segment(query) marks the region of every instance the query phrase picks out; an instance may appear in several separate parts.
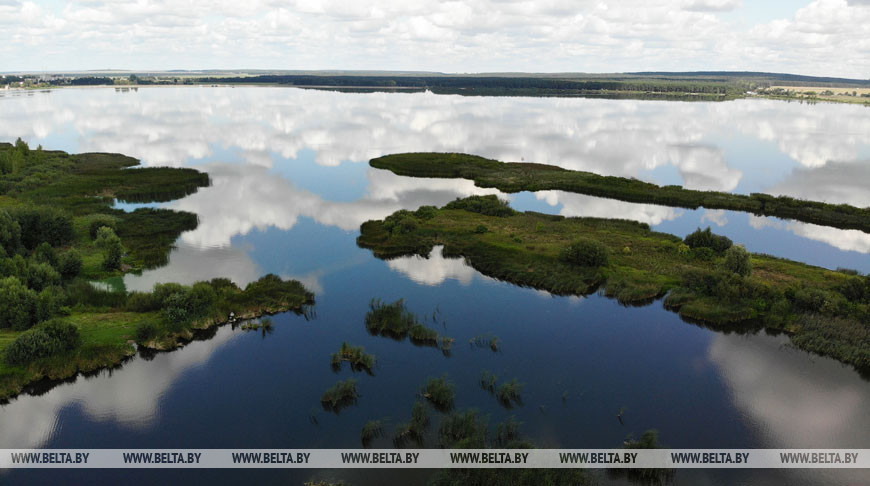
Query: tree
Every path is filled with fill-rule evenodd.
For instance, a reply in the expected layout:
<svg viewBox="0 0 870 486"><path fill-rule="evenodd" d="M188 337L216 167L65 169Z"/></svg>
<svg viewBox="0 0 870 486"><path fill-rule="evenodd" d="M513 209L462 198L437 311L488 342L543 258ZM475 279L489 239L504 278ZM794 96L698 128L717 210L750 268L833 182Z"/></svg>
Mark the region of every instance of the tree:
<svg viewBox="0 0 870 486"><path fill-rule="evenodd" d="M111 228L103 226L99 228L95 242L97 246L103 250L103 267L107 270L115 270L120 268L121 261L123 254L123 250L120 239Z"/></svg>
<svg viewBox="0 0 870 486"><path fill-rule="evenodd" d="M47 287L61 284L61 275L52 266L47 263L31 263L28 267L28 274L27 283L29 288L39 291Z"/></svg>
<svg viewBox="0 0 870 486"><path fill-rule="evenodd" d="M17 252L21 244L21 228L18 222L17 222L11 217L7 211L0 209L0 245L7 255L12 255Z"/></svg>
<svg viewBox="0 0 870 486"><path fill-rule="evenodd" d="M65 280L70 280L78 276L81 272L83 264L82 258L77 250L73 249L59 255L58 260L57 269L61 276Z"/></svg>
<svg viewBox="0 0 870 486"><path fill-rule="evenodd" d="M0 278L0 328L11 328L14 330L25 330L32 326L36 303L36 294L33 290L29 289L15 277Z"/></svg>
<svg viewBox="0 0 870 486"><path fill-rule="evenodd" d="M741 244L728 249L725 254L724 267L731 272L743 276L750 276L752 269L752 265L749 252Z"/></svg>

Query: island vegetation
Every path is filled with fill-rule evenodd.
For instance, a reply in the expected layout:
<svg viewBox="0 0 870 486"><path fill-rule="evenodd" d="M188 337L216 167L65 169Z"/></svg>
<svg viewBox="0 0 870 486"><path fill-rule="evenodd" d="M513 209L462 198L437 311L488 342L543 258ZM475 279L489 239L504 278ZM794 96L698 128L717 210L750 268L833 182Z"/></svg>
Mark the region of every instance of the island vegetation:
<svg viewBox="0 0 870 486"><path fill-rule="evenodd" d="M791 219L819 225L870 232L870 208L859 208L845 204L834 204L803 200L785 196L774 196L758 193L748 195L687 189L675 185L661 186L631 178L598 175L590 172L574 171L555 166L531 163L506 163L471 155L452 153L403 153L384 156L370 160L371 167L389 170L398 175L417 177L450 178L463 178L471 180L479 187L494 188L510 193L526 191L558 190L637 203L645 203L694 209L701 208L741 211L759 215Z"/></svg>
<svg viewBox="0 0 870 486"><path fill-rule="evenodd" d="M685 239L651 230L648 225L631 221L594 218L573 218L529 212L519 213L494 196L475 196L455 201L441 208L423 207L415 211L399 210L383 220L364 222L357 243L383 259L413 254L427 256L434 245L443 245L444 257L464 257L467 263L485 275L559 294L585 295L599 290L625 304L645 304L665 295L665 307L678 312L684 319L724 330L768 329L787 332L797 347L832 357L866 372L870 364L870 276L831 270L761 254L753 254L708 230L699 230Z"/></svg>
<svg viewBox="0 0 870 486"><path fill-rule="evenodd" d="M72 154L31 148L20 139L14 144L0 144L0 400L9 399L40 379L60 380L120 363L139 349L169 350L194 338L196 332L233 319L245 319L285 311L305 312L314 297L299 282L268 275L242 288L224 278L189 285L157 284L151 292L115 291L96 287L92 281L165 264L173 244L181 232L195 228L198 220L194 214L163 209L139 209L128 213L114 208L115 201L162 202L187 195L209 184L208 175L190 169L135 168L139 161L119 154Z"/></svg>

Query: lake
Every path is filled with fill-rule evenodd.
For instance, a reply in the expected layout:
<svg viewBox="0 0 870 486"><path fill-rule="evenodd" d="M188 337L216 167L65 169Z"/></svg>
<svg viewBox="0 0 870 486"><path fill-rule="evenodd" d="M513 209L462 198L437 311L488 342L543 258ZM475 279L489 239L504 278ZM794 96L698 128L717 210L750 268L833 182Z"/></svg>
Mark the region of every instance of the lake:
<svg viewBox="0 0 870 486"><path fill-rule="evenodd" d="M406 178L368 167L368 159L389 153L436 151L466 152L507 161L530 161L693 188L744 193L761 192L870 207L870 109L856 105L806 104L751 99L716 103L553 98L469 97L413 93L341 93L290 88L158 87L125 92L102 88L0 94L0 139L71 152L118 152L140 158L145 166L186 166L209 172L213 184L192 195L160 206L197 213L200 227L181 236L167 266L123 278L127 290L149 290L156 282L190 282L222 276L243 285L269 272L300 280L317 295L313 315L280 314L269 335L225 326L177 351L133 358L118 368L58 385L0 406L0 448L360 448L360 430L367 420L383 419L386 435L372 446L390 448L393 429L408 418L425 379L446 374L456 385L456 409L477 408L494 425L515 415L526 437L545 448L620 447L626 437L657 428L662 445L674 448L870 448L870 384L850 367L792 348L785 336L717 332L683 321L657 301L645 307L626 307L602 296L562 297L494 280L436 249L429 258L406 257L384 262L354 243L361 223L405 209L442 204L471 194L500 194L517 209L561 214L633 219L681 237L707 225L750 249L833 269L844 267L870 272L870 234L727 211L691 210L622 202L556 191L504 195L463 180ZM40 484L48 480L94 484L148 484L167 478L233 483L243 478L299 484L312 479L344 480L352 484L381 484L385 478L424 483L428 472L328 471L171 471L79 471L21 470L0 475L0 483ZM371 299L400 299L438 332L457 339L448 357L436 349L368 334L363 323ZM820 484L868 480L866 470L679 470L674 484ZM378 356L374 375L332 370L328 360L345 340ZM525 383L522 404L507 409L477 383L483 370ZM335 382L353 376L359 380L360 401L336 414L322 410L319 395ZM469 343L477 336L499 337L498 352ZM438 412L433 411L426 447L437 447ZM127 211L141 205L118 202ZM603 484L619 481L600 475Z"/></svg>

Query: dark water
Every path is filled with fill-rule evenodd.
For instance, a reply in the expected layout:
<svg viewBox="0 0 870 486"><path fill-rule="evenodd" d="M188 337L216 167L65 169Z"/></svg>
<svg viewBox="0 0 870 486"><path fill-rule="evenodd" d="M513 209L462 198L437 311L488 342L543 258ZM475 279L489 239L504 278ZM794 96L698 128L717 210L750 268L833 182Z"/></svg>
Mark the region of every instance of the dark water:
<svg viewBox="0 0 870 486"><path fill-rule="evenodd" d="M118 369L58 386L39 396L23 396L0 408L0 448L277 448L360 447L359 430L368 419L384 419L387 433L407 418L425 378L446 373L457 386L456 408L476 407L494 424L512 415L523 423L522 431L541 447L619 447L627 435L658 428L662 444L675 448L870 448L870 385L851 369L792 348L782 335L718 333L684 322L657 302L645 307L623 307L605 297L558 297L486 278L456 259L410 257L384 262L354 244L360 223L401 209L443 203L463 195L489 193L465 181L410 179L366 167L368 158L390 152L437 150L463 151L510 160L523 159L700 188L745 192L762 191L870 206L870 145L870 111L847 105L803 105L753 100L722 103L687 103L568 99L470 98L424 94L345 94L283 89L152 89L120 94L108 89L68 90L0 98L0 137L71 151L116 151L140 157L145 164L195 166L210 173L214 186L167 206L198 213L200 228L182 236L168 266L124 279L128 289L147 289L160 280L188 282L223 275L243 284L270 272L303 280L317 295L316 314L309 319L291 314L276 315L274 332L266 335L221 326L211 338L147 360L137 356ZM870 239L866 234L723 211L691 211L552 192L510 195L514 207L565 214L636 219L680 236L707 224L751 249L833 268L840 266L870 271ZM112 471L88 472L19 471L0 475L0 484L40 484L50 479L82 484L149 483L161 480L207 480L220 484L246 479L297 484L310 479L343 479L353 484L416 483L425 481L426 472L397 473L341 471L257 472ZM370 299L405 299L410 308L456 342L449 357L435 349L368 335L363 324ZM680 470L676 484L856 484L869 479L864 471L746 471ZM379 359L374 375L331 370L328 358L344 341L363 346ZM482 369L524 382L523 404L507 410L477 384ZM359 403L335 414L320 409L319 395L335 381L354 375L359 381ZM469 345L469 339L491 333L502 340L499 352ZM437 412L426 445L436 447ZM389 437L372 445L391 447ZM615 417L624 408L624 425Z"/></svg>

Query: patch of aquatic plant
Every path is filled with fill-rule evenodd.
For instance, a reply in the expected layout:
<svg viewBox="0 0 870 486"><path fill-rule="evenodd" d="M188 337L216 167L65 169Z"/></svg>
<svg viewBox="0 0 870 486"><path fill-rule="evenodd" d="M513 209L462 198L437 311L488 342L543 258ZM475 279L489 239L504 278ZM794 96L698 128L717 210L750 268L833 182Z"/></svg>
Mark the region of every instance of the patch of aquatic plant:
<svg viewBox="0 0 870 486"><path fill-rule="evenodd" d="M421 391L421 395L435 406L436 409L443 411L449 410L453 407L455 394L455 387L453 383L448 381L446 375L439 378L430 378Z"/></svg>
<svg viewBox="0 0 870 486"><path fill-rule="evenodd" d="M424 403L420 401L416 401L413 406L410 421L397 426L393 440L395 447L402 447L412 441L418 444L422 444L425 432L430 422L429 412Z"/></svg>
<svg viewBox="0 0 870 486"><path fill-rule="evenodd" d="M437 346L447 344L452 344L452 339L440 337L437 332L421 323L416 316L406 308L403 298L391 303L385 303L379 299L373 299L370 303L370 309L365 318L366 328L371 334L388 336L400 340L408 337L416 344L432 346Z"/></svg>
<svg viewBox="0 0 870 486"><path fill-rule="evenodd" d="M490 333L489 333L476 336L470 339L469 343L474 346L479 347L486 347L490 348L493 352L498 352L500 348L500 338Z"/></svg>
<svg viewBox="0 0 870 486"><path fill-rule="evenodd" d="M756 193L748 195L686 189L679 186L661 186L631 178L604 176L588 172L574 171L548 165L529 163L505 163L472 155L452 153L408 153L382 156L369 161L372 167L389 170L399 175L417 177L462 178L473 180L478 187L493 187L508 193L524 191L558 190L639 203L646 203L689 208L723 209L797 220L826 226L870 232L870 208L859 208L844 204L834 204Z"/></svg>
<svg viewBox="0 0 870 486"><path fill-rule="evenodd" d="M647 486L662 486L672 483L675 477L675 470L662 468L611 468L606 471L609 477L615 479L625 478L630 482ZM630 434L623 443L623 449L657 449L661 448L658 442L658 430L651 429L644 432L639 439L634 439Z"/></svg>
<svg viewBox="0 0 870 486"><path fill-rule="evenodd" d="M355 371L364 370L372 375L375 362L375 356L371 354L366 354L363 347L355 346L351 345L347 342L343 342L338 352L331 355L331 364L334 369L340 370L343 362L349 362L351 369Z"/></svg>
<svg viewBox="0 0 870 486"><path fill-rule="evenodd" d="M481 387L485 390L489 391L490 393L494 393L496 388L496 383L498 380L498 376L488 370L484 370L481 375L479 383Z"/></svg>
<svg viewBox="0 0 870 486"><path fill-rule="evenodd" d="M274 324L271 318L267 317L264 317L260 319L255 321L249 321L241 324L240 329L244 331L254 331L259 330L264 338L267 334L271 334L274 330Z"/></svg>
<svg viewBox="0 0 870 486"><path fill-rule="evenodd" d="M363 425L361 432L361 441L364 447L367 447L373 440L382 436L383 434L383 425L381 420L372 420Z"/></svg>
<svg viewBox="0 0 870 486"><path fill-rule="evenodd" d="M788 332L794 343L803 349L825 354L863 370L870 369L870 357L851 351L853 345L845 339L870 321L870 277L839 272L761 254L754 254L705 230L699 230L688 240L697 247L692 248L679 237L652 231L648 225L631 221L594 218L573 218L529 212L503 216L489 216L461 209L440 208L430 219L418 221L417 229L410 233L394 234L385 231L381 221L368 221L362 225L358 244L384 259L411 254L427 256L435 245L443 245L444 257L464 257L465 262L485 275L557 294L586 295L603 287L604 294L626 305L645 305L665 295L664 305L688 321L726 330L756 330L762 327ZM606 263L598 250L570 252L579 256L569 263L564 251L577 241L577 234L607 252ZM820 314L822 323L834 329L819 333L817 326L804 324L804 314ZM484 235L473 231L480 223L490 228Z"/></svg>
<svg viewBox="0 0 870 486"><path fill-rule="evenodd" d="M355 403L359 395L357 389L357 381L352 379L342 381L338 381L335 385L324 392L321 398L321 404L325 410L337 413L344 408Z"/></svg>
<svg viewBox="0 0 870 486"><path fill-rule="evenodd" d="M511 381L503 383L499 386L496 392L496 396L503 405L509 406L513 404L522 404L522 391L524 387L524 383L519 383L516 379L512 379Z"/></svg>

